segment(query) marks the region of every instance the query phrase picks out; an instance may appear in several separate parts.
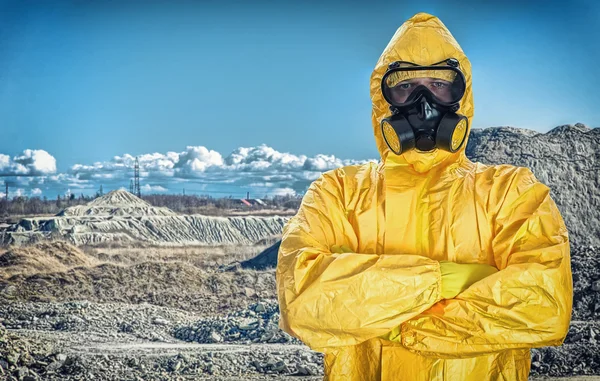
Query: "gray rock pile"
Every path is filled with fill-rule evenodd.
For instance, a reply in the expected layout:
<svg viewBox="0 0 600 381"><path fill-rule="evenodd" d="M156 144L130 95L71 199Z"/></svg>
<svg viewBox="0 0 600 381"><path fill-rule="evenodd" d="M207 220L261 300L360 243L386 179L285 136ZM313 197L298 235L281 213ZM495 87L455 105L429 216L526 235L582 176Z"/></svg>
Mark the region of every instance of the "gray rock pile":
<svg viewBox="0 0 600 381"><path fill-rule="evenodd" d="M508 164L530 168L539 180L550 187L552 196L560 210L570 234L571 241L579 245L600 247L600 128L592 129L582 124L559 126L545 133L540 133L530 130L508 127L503 127L480 129L472 129L466 149L466 154L472 161L490 165L499 164Z"/></svg>
<svg viewBox="0 0 600 381"><path fill-rule="evenodd" d="M258 343L285 343L302 345L301 341L289 335L278 328L279 318L279 308L276 300L265 300L250 305L249 308L233 312L223 317L212 317L200 319L191 325L177 327L173 332L173 336L181 340L202 343L239 343L243 344Z"/></svg>
<svg viewBox="0 0 600 381"><path fill-rule="evenodd" d="M171 342L178 341L171 337L170 332L172 328L179 324L190 323L196 320L196 316L187 312L148 304L142 304L132 305L116 303L97 304L86 301L59 303L21 302L1 303L0 308L0 318L6 328L18 330L57 331L92 334L101 337L119 337L128 336L129 340L136 338L152 341Z"/></svg>
<svg viewBox="0 0 600 381"><path fill-rule="evenodd" d="M586 246L579 246L571 244L571 265L573 277L573 287L574 291L573 304L573 311L572 320L600 321L600 247Z"/></svg>
<svg viewBox="0 0 600 381"><path fill-rule="evenodd" d="M323 374L323 356L319 353L307 351L296 351L292 356L288 356L284 358L280 358L276 354L264 354L251 361L251 364L258 372L268 374L283 374L301 376L313 376Z"/></svg>
<svg viewBox="0 0 600 381"><path fill-rule="evenodd" d="M151 355L127 354L111 355L98 355L78 354L60 355L59 360L54 360L50 369L44 372L39 380L57 381L61 380L94 381L132 380L140 381L155 380L231 380L235 378L242 380L275 380L313 381L322 380L322 360L318 354L311 355L299 350L273 352L260 348L251 348L252 353L247 349L237 348L235 353L223 351L206 351L199 353L188 353L184 351L174 354L165 354L155 353Z"/></svg>
<svg viewBox="0 0 600 381"><path fill-rule="evenodd" d="M600 340L600 322L582 321L572 321L568 334L563 345L556 347L551 347L535 348L531 350L531 357L532 361L530 374L533 376L562 376L585 375L600 375L600 346L598 343Z"/></svg>

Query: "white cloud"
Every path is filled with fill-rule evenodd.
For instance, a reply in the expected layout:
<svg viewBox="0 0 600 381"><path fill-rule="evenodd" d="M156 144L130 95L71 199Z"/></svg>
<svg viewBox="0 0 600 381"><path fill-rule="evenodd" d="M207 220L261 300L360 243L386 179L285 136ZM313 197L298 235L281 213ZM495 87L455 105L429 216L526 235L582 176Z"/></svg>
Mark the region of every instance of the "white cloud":
<svg viewBox="0 0 600 381"><path fill-rule="evenodd" d="M226 156L202 146L187 146L182 152L150 153L137 155L140 168L140 187L143 192L168 192L170 188L184 188L186 192L221 192L215 194L255 192L271 195L296 194L303 193L311 182L315 180L325 171L343 166L364 163L369 160L351 160L338 158L333 155L319 154L312 157L282 152L263 144L255 147L239 147ZM15 177L14 187L30 189L37 189L47 195L64 194L67 187L78 193L94 194L102 184L104 193L114 189L128 189L133 178L136 156L129 154L117 155L106 161L98 161L91 164L73 164L67 173L56 173L55 159L45 151L37 150L25 150L22 155L12 157L0 154L0 173L20 174L25 173L37 176Z"/></svg>
<svg viewBox="0 0 600 381"><path fill-rule="evenodd" d="M121 176L116 175L112 173L92 173L90 177L93 179L97 180L106 179L112 179Z"/></svg>
<svg viewBox="0 0 600 381"><path fill-rule="evenodd" d="M304 171L298 175L298 177L305 181L307 181L311 182L319 178L321 172L314 172L308 171Z"/></svg>
<svg viewBox="0 0 600 381"><path fill-rule="evenodd" d="M367 160L343 160L331 155L319 154L313 157L283 153L265 145L254 147L240 147L224 158L220 153L202 146L187 146L185 150L179 153L173 152L138 155L141 176L147 180L168 178L173 179L193 179L211 183L235 183L248 185L258 181L274 182L289 185L297 181L304 182L314 180L324 171L347 165L363 163ZM92 165L76 164L71 167L71 174L81 180L87 179L94 180L125 180L133 178L135 157L129 154L125 154L121 156L114 156L111 161L97 162Z"/></svg>
<svg viewBox="0 0 600 381"><path fill-rule="evenodd" d="M140 190L143 191L148 192L153 191L160 192L164 192L168 191L168 189L158 185L153 185L145 184L145 185L140 187Z"/></svg>
<svg viewBox="0 0 600 381"><path fill-rule="evenodd" d="M290 174L279 174L277 175L268 175L262 176L262 179L266 181L281 181L292 180L294 177Z"/></svg>
<svg viewBox="0 0 600 381"><path fill-rule="evenodd" d="M0 154L0 170L5 170L3 169L9 167L10 163L10 156L4 154Z"/></svg>
<svg viewBox="0 0 600 381"><path fill-rule="evenodd" d="M248 185L248 186L253 187L259 187L268 188L273 186L275 184L271 182L254 182L249 184Z"/></svg>
<svg viewBox="0 0 600 381"><path fill-rule="evenodd" d="M294 196L297 194L293 189L289 188L276 188L272 193L273 195L280 196L284 196L288 195L290 196Z"/></svg>
<svg viewBox="0 0 600 381"><path fill-rule="evenodd" d="M56 159L46 151L42 150L25 149L21 155L14 156L12 159L8 155L0 154L0 174L4 175L25 176L36 176L52 174L56 172Z"/></svg>
<svg viewBox="0 0 600 381"><path fill-rule="evenodd" d="M185 151L179 154L178 159L175 165L176 171L182 177L187 177L186 175L193 176L199 172L203 172L210 167L215 166L220 168L223 164L223 158L218 152L208 149L202 146L187 146Z"/></svg>
<svg viewBox="0 0 600 381"><path fill-rule="evenodd" d="M32 196L37 196L42 194L42 190L39 188L33 188L30 192Z"/></svg>
<svg viewBox="0 0 600 381"><path fill-rule="evenodd" d="M53 182L58 183L62 183L66 181L70 181L72 180L72 176L66 173L57 173L59 174L48 176L47 175L47 179Z"/></svg>

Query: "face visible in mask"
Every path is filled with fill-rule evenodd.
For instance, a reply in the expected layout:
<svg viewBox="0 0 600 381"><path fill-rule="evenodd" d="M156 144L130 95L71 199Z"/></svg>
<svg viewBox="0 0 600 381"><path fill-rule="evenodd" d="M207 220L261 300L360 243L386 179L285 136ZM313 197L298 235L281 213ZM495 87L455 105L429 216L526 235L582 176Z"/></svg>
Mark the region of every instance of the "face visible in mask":
<svg viewBox="0 0 600 381"><path fill-rule="evenodd" d="M405 80L399 83L394 87L394 91L389 93L395 103L400 104L404 104L414 91L414 90L420 86L428 89L439 99L448 103L452 102L452 96L451 92L452 82L443 79L427 77L422 78L417 78Z"/></svg>
<svg viewBox="0 0 600 381"><path fill-rule="evenodd" d="M467 118L454 112L459 109L459 102L465 91L465 82L463 74L458 68L458 61L451 58L440 63L427 66L419 66L411 63L400 61L392 63L382 80L382 90L384 97L389 104L393 115L382 120L381 125L384 138L390 149L397 155L403 155L415 150L419 153L432 153L439 149L451 153L455 152L460 149L465 139L468 126Z"/></svg>

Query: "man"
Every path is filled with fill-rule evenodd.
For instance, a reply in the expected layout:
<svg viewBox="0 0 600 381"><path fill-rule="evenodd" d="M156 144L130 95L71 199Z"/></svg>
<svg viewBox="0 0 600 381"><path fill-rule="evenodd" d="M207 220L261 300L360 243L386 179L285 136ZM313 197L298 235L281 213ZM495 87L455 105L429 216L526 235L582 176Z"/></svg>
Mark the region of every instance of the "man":
<svg viewBox="0 0 600 381"><path fill-rule="evenodd" d="M325 355L325 380L454 380L458 381L527 380L530 369L530 348L562 345L568 331L572 307L572 282L568 233L548 187L538 181L529 169L503 164L490 166L472 162L464 155L473 116L473 105L470 62L441 20L421 12L400 26L378 61L371 78L372 118L376 143L382 159L378 164L351 165L326 172L309 187L297 214L285 226L278 256L277 285L281 316L279 327Z"/></svg>

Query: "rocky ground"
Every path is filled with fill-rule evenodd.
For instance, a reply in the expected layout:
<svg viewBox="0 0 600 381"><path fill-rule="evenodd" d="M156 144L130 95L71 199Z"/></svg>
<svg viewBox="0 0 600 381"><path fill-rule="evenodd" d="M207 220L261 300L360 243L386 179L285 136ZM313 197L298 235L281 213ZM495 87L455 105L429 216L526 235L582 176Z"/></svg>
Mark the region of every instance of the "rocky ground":
<svg viewBox="0 0 600 381"><path fill-rule="evenodd" d="M78 249L60 241L46 246L12 249L0 256L0 380L209 380L322 380L323 356L309 349L297 340L278 329L278 307L276 303L274 269L257 271L235 268L230 271L221 271L225 249L214 249L222 254L211 257L205 254L201 260L193 252L172 250L147 251L143 254L116 249ZM574 247L572 253L575 293L574 312L570 331L563 346L533 349L531 378L568 376L570 380L600 380L600 263L598 249ZM55 253L51 256L60 262L58 271L43 270L39 263L51 263L41 252ZM228 254L242 259L252 256L251 252ZM115 269L119 272L101 271L99 267ZM592 374L599 378L573 378Z"/></svg>
<svg viewBox="0 0 600 381"><path fill-rule="evenodd" d="M139 380L190 379L200 377L252 376L258 379L269 379L275 376L293 376L297 379L309 379L322 374L322 355L309 349L277 328L278 316L277 303L272 300L252 304L247 308L222 317L206 317L172 308L141 304L74 302L53 303L4 301L0 305L0 368L5 375L21 380Z"/></svg>

